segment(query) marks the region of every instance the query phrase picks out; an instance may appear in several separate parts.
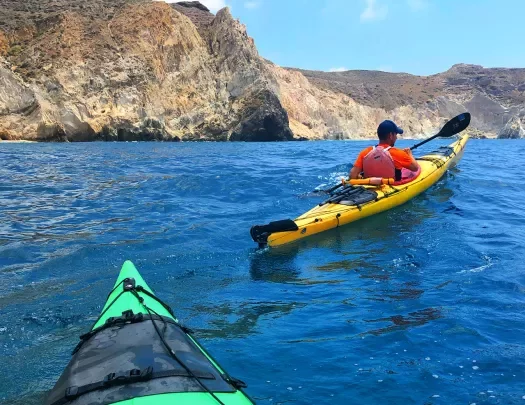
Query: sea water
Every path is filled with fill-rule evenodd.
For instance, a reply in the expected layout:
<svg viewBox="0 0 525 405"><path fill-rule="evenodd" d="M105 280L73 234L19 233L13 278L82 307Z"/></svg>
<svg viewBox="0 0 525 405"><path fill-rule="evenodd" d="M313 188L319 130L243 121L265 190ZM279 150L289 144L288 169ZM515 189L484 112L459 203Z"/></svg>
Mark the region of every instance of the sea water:
<svg viewBox="0 0 525 405"><path fill-rule="evenodd" d="M247 393L261 404L525 404L525 179L523 162L525 140L470 140L458 168L449 171L435 186L405 205L345 227L322 233L282 248L257 250L249 235L250 226L298 216L326 198L311 191L332 186L347 173L364 142L231 143L134 143L0 144L0 404L40 404L70 359L71 350L97 317L125 259L132 260L153 290L164 300L230 374L248 383ZM420 154L450 141L436 140L415 151ZM399 146L407 147L413 142L405 140Z"/></svg>

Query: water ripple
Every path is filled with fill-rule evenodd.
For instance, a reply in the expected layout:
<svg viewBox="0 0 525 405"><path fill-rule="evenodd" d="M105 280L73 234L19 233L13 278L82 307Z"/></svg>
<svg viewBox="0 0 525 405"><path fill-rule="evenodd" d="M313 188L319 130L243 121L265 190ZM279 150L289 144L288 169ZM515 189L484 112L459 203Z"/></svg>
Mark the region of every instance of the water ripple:
<svg viewBox="0 0 525 405"><path fill-rule="evenodd" d="M401 207L342 228L320 234L281 249L257 251L247 232L252 224L297 216L324 198L313 191L331 186L348 173L354 156L368 142L327 142L272 144L150 143L33 144L0 144L0 216L0 353L6 373L0 379L0 404L38 404L64 368L77 339L95 320L123 261L131 258L157 293L174 308L181 321L196 330L207 348L231 374L249 382L248 392L262 404L284 403L305 404L317 403L348 404L350 395L359 404L396 403L522 403L525 360L523 337L525 281L523 207L525 181L515 174L521 172L524 141L470 141L461 164L425 193ZM420 149L429 151L447 140L436 140Z"/></svg>

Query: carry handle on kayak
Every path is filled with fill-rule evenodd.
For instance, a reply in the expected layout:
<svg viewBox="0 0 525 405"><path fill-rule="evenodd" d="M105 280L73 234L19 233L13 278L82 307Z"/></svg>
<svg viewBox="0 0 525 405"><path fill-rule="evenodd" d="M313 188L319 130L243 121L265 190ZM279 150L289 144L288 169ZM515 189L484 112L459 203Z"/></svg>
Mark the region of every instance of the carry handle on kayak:
<svg viewBox="0 0 525 405"><path fill-rule="evenodd" d="M358 179L342 180L345 184L358 185L373 185L377 186L382 185L392 185L395 183L395 179L393 178L369 177L371 178Z"/></svg>
<svg viewBox="0 0 525 405"><path fill-rule="evenodd" d="M341 178L341 183L331 188L332 189L325 190L326 193L330 194L335 191L339 188L343 186L350 186L365 185L373 185L377 186L382 185L392 185L396 182L394 178L387 178L371 177L373 178L357 179L349 179Z"/></svg>

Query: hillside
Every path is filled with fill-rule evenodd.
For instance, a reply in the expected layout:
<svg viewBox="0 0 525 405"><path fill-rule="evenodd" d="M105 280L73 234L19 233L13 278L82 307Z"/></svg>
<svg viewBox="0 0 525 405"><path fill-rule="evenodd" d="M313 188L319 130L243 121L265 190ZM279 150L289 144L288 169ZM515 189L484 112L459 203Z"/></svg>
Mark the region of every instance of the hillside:
<svg viewBox="0 0 525 405"><path fill-rule="evenodd" d="M308 71L290 68L289 70L299 72L318 88L338 94L344 94L364 106L394 112L405 105L426 113L435 112L441 116L446 117L467 109L473 116L472 126L478 133L490 136L517 137L519 133L511 134L505 133L505 125L520 120L525 121L525 69L510 69L498 68L488 69L474 65L457 64L444 73L430 76L417 76L408 74L371 71L323 72L315 71Z"/></svg>
<svg viewBox="0 0 525 405"><path fill-rule="evenodd" d="M201 6L193 7L146 1L98 1L86 6L79 1L54 1L28 2L22 7L19 2L0 0L0 5L8 11L1 19L3 57L0 56L0 78L6 85L0 89L0 137L4 139L57 140L79 141L90 140L291 140L293 136L289 128L287 116L278 99L278 86L242 25L225 8L214 16ZM196 11L206 14L201 24L194 24L190 18L195 18Z"/></svg>
<svg viewBox="0 0 525 405"><path fill-rule="evenodd" d="M524 137L525 69L487 69L471 65L456 65L446 72L428 77L372 71L320 72L279 67L261 57L243 25L224 8L214 15L203 5L195 1L169 4L147 0L32 0L26 1L0 0L0 105L0 139L21 139L45 141L150 140L274 141L300 139L350 139L373 138L378 121L388 118L396 119L407 131L408 136L421 137L431 133L450 117L467 109L473 114L472 134L481 137Z"/></svg>

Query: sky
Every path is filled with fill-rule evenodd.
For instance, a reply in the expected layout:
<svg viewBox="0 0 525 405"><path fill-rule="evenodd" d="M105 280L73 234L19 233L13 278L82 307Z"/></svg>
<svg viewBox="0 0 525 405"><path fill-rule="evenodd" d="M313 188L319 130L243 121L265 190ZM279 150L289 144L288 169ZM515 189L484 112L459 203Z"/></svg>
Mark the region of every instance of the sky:
<svg viewBox="0 0 525 405"><path fill-rule="evenodd" d="M445 71L456 63L467 63L490 67L525 67L525 0L199 0L214 13L228 5L233 16L246 25L248 34L254 39L260 55L281 66L324 71L335 71L359 69L409 73L419 75L429 75Z"/></svg>

